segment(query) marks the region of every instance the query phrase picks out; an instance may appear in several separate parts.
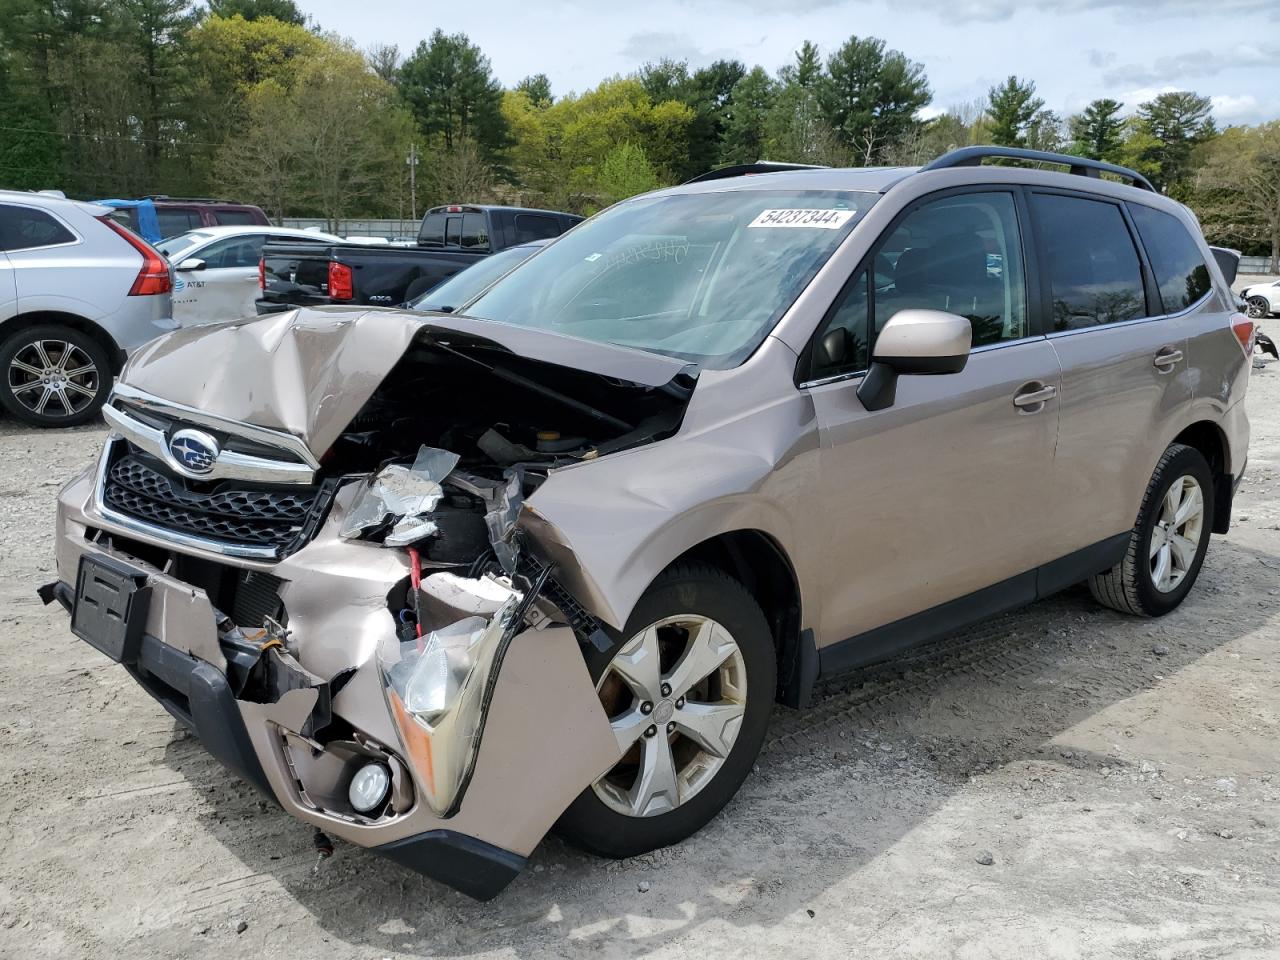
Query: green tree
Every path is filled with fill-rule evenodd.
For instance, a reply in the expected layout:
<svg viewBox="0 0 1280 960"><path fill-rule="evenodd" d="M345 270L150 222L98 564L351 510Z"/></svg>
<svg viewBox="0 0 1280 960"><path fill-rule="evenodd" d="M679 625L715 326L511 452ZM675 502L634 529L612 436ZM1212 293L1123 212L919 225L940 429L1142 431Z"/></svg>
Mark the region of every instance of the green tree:
<svg viewBox="0 0 1280 960"><path fill-rule="evenodd" d="M722 163L747 163L765 158L768 118L776 97L776 83L763 69L757 65L734 86L727 113L719 158Z"/></svg>
<svg viewBox="0 0 1280 960"><path fill-rule="evenodd" d="M248 94L249 124L242 136L227 142L217 156L221 185L241 195L262 203L279 216L287 210L308 209L326 218L334 230L338 221L359 211L393 211L397 198L391 195L413 128L413 120L399 102L392 87L369 70L360 52L345 48L332 48L302 64L290 88L270 78Z"/></svg>
<svg viewBox="0 0 1280 960"><path fill-rule="evenodd" d="M209 11L211 15L224 18L239 16L248 21L271 17L281 22L298 26L306 26L307 18L294 0L208 0Z"/></svg>
<svg viewBox="0 0 1280 960"><path fill-rule="evenodd" d="M766 121L766 146L770 159L782 161L842 165L851 161L851 156L823 118L818 99L818 89L824 75L817 46L806 40L794 56L794 63L786 65L779 71L776 95Z"/></svg>
<svg viewBox="0 0 1280 960"><path fill-rule="evenodd" d="M1205 235L1211 241L1269 253L1271 273L1280 272L1280 119L1254 127L1231 127L1201 148L1203 163L1195 174L1190 200L1200 219Z"/></svg>
<svg viewBox="0 0 1280 960"><path fill-rule="evenodd" d="M1078 155L1094 159L1116 162L1123 140L1125 121L1120 115L1123 104L1109 97L1092 101L1080 114L1070 118L1069 125L1074 149Z"/></svg>
<svg viewBox="0 0 1280 960"><path fill-rule="evenodd" d="M472 140L489 161L495 159L508 143L506 123L501 112L502 88L493 76L488 58L462 33L447 36L438 28L427 41L422 41L400 68L399 88L428 142L439 142L447 151L461 140Z"/></svg>
<svg viewBox="0 0 1280 960"><path fill-rule="evenodd" d="M686 179L712 168L718 160L734 89L746 72L745 66L737 60L718 60L708 66L691 73L686 62L667 59L643 65L637 76L652 102L656 104L668 101L683 103L695 113L688 132L688 155L673 171L677 179Z"/></svg>
<svg viewBox="0 0 1280 960"><path fill-rule="evenodd" d="M527 95L531 103L536 107L549 106L555 101L551 91L551 82L545 73L539 73L526 77L517 84L515 89Z"/></svg>
<svg viewBox="0 0 1280 960"><path fill-rule="evenodd" d="M117 0L122 22L118 27L119 35L136 53L142 72L138 79L142 90L142 99L137 112L146 166L143 178L154 183L161 178L161 165L167 158L185 166L186 156L165 149L181 143L181 129L185 114L182 93L186 86L184 39L196 19L190 0Z"/></svg>
<svg viewBox="0 0 1280 960"><path fill-rule="evenodd" d="M401 58L398 45L392 44L379 43L372 46L366 51L366 60L370 68L379 78L388 83L394 85L398 82Z"/></svg>
<svg viewBox="0 0 1280 960"><path fill-rule="evenodd" d="M918 111L932 100L932 95L922 66L909 60L901 52L886 49L884 40L853 36L828 59L826 73L818 83L818 102L825 120L844 143L853 149L861 164L877 163L889 145L916 127Z"/></svg>
<svg viewBox="0 0 1280 960"><path fill-rule="evenodd" d="M987 112L991 122L989 133L992 143L1005 146L1024 147L1027 142L1027 128L1044 106L1044 100L1035 96L1035 85L1033 81L1021 81L1011 74L1003 83L990 88Z"/></svg>
<svg viewBox="0 0 1280 960"><path fill-rule="evenodd" d="M599 194L608 202L613 203L657 188L659 184L656 174L643 148L626 141L614 148L605 158L600 167L598 182Z"/></svg>
<svg viewBox="0 0 1280 960"><path fill-rule="evenodd" d="M1067 146L1066 131L1066 124L1058 114L1051 110L1041 110L1029 122L1026 129L1026 146L1031 149L1053 152L1060 152Z"/></svg>
<svg viewBox="0 0 1280 960"><path fill-rule="evenodd" d="M1156 167L1152 181L1158 189L1168 190L1177 187L1191 172L1193 152L1196 146L1213 138L1217 134L1211 116L1211 103L1208 98L1191 92L1180 91L1160 94L1156 98L1139 106L1137 113L1138 128L1160 145L1149 154Z"/></svg>

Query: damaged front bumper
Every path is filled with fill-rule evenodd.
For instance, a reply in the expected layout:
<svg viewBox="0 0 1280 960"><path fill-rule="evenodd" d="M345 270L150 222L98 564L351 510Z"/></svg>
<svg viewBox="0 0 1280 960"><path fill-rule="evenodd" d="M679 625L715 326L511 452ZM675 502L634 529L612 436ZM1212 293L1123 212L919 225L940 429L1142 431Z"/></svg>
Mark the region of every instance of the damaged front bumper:
<svg viewBox="0 0 1280 960"><path fill-rule="evenodd" d="M42 592L68 609L78 633L112 656L219 760L298 818L482 899L494 896L519 872L526 858L572 800L617 761L619 752L574 628L547 614L537 589L509 591L511 602L467 608L476 599L463 578L455 577L457 612L479 614L497 641L474 644L468 655L480 660L469 693L478 725L440 712L424 723L408 715L395 676L396 651L413 649L392 613L392 597L404 594L411 572L405 552L341 537L342 524L359 493L356 483L339 489L323 524L308 544L278 562L226 557L215 560L174 553L165 538L117 524L96 509L93 472L88 471L65 486L59 497L57 541L58 580ZM287 613L287 629L256 634L228 629L221 608L272 590ZM363 813L354 808L347 792L355 772L368 763L385 764L391 775L386 799ZM88 612L94 604L110 606L125 590L144 598L118 618L132 631L104 644ZM83 571L107 571L94 594ZM112 569L133 580L127 589L111 581ZM447 588L435 600L448 609Z"/></svg>

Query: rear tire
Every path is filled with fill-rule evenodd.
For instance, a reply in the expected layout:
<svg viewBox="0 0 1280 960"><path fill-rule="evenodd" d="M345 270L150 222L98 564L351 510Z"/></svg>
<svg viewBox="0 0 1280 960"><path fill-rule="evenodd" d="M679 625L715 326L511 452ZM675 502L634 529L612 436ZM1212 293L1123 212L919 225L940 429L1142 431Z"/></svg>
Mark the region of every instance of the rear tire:
<svg viewBox="0 0 1280 960"><path fill-rule="evenodd" d="M708 823L733 797L750 771L763 742L775 692L776 656L772 635L761 609L743 585L715 567L682 563L660 576L639 600L622 634L627 639L600 680L599 689L624 754L617 765L579 795L562 816L556 829L571 842L598 855L614 858L633 857L683 840ZM701 678L702 669L691 666L697 652L700 664L716 664ZM650 699L640 689L658 686Z"/></svg>
<svg viewBox="0 0 1280 960"><path fill-rule="evenodd" d="M1110 570L1090 578L1089 587L1095 599L1104 605L1135 616L1156 617L1172 611L1182 602L1197 578L1205 556L1213 523L1213 478L1208 464L1197 449L1174 443L1166 449L1150 481L1123 560Z"/></svg>
<svg viewBox="0 0 1280 960"><path fill-rule="evenodd" d="M0 345L0 405L16 419L37 427L73 426L87 422L98 414L111 389L113 376L107 352L96 340L81 331L61 325L36 325L17 331Z"/></svg>

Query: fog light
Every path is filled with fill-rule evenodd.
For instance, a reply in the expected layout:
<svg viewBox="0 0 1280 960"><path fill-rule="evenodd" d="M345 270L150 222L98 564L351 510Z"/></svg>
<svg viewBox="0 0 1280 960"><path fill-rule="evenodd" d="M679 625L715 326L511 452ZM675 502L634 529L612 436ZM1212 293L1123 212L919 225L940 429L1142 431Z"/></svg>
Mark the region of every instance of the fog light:
<svg viewBox="0 0 1280 960"><path fill-rule="evenodd" d="M368 813L377 807L386 799L391 782L390 772L383 763L371 762L360 768L353 778L349 787L349 799L353 808L360 813Z"/></svg>

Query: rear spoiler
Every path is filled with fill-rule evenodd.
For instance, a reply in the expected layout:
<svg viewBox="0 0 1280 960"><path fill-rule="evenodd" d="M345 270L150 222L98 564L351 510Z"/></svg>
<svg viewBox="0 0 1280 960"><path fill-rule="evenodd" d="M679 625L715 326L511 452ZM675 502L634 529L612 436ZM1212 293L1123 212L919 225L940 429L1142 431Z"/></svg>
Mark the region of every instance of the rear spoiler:
<svg viewBox="0 0 1280 960"><path fill-rule="evenodd" d="M1239 265L1242 255L1241 251L1217 246L1210 246L1211 251L1228 285L1233 284L1237 276Z"/></svg>

